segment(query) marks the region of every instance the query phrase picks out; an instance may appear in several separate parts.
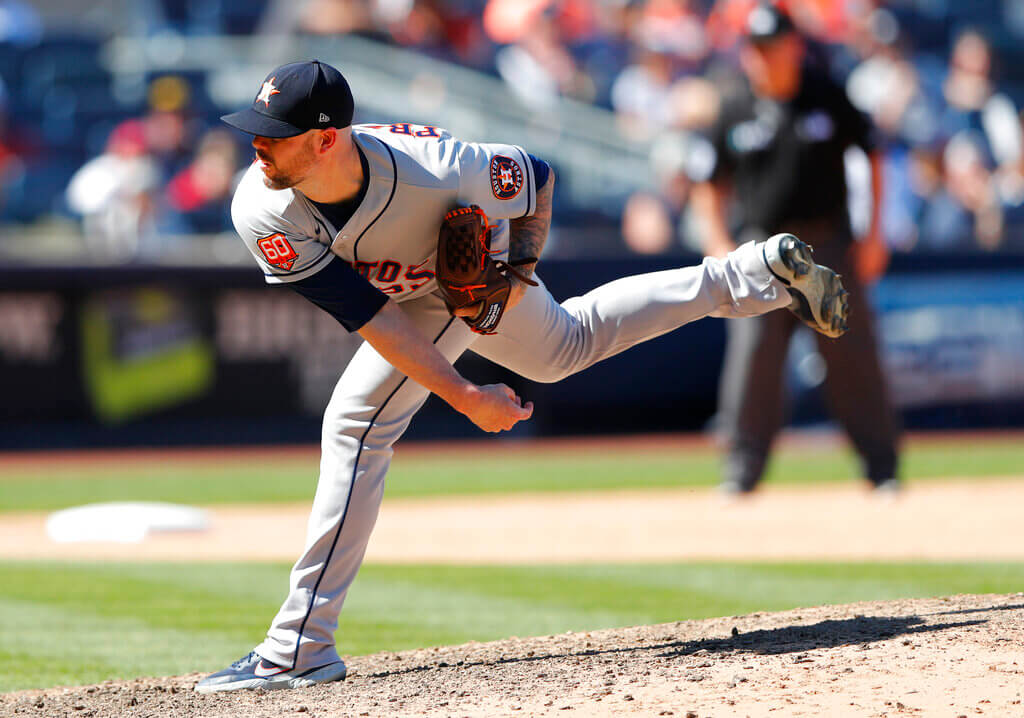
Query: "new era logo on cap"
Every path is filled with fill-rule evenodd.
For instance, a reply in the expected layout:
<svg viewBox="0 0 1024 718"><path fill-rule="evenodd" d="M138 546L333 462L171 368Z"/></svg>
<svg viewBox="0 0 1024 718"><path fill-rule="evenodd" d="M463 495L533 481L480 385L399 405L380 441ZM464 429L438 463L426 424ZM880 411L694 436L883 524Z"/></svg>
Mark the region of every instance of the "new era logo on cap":
<svg viewBox="0 0 1024 718"><path fill-rule="evenodd" d="M350 126L352 120L354 104L348 83L338 70L317 60L287 64L273 70L263 82L250 108L221 117L222 121L249 134L274 138L292 137L313 129L338 128Z"/></svg>

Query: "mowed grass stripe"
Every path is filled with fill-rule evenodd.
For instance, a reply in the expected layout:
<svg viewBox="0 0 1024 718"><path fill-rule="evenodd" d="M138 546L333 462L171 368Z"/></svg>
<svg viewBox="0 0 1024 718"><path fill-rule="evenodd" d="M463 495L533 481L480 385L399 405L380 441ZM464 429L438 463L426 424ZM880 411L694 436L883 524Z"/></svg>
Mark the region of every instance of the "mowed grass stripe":
<svg viewBox="0 0 1024 718"><path fill-rule="evenodd" d="M3 674L0 683L6 691L12 687L42 687L63 682L96 682L108 679L187 672L199 662L209 664L220 659L224 644L231 639L219 632L213 634L217 640L198 640L195 631L158 627L154 621L131 615L112 616L106 611L93 611L79 604L74 610L49 604L0 598L0 634L8 637L0 657ZM39 683L40 675L47 677L45 685Z"/></svg>
<svg viewBox="0 0 1024 718"><path fill-rule="evenodd" d="M200 461L176 460L172 451L162 460L91 461L74 467L57 461L50 467L41 464L29 469L16 464L0 465L0 511L49 510L102 501L165 501L191 504L260 503L311 501L315 489L318 461L314 450L307 456ZM639 450L612 440L605 449L592 445L566 454L505 452L497 441L492 455L478 451L448 455L438 452L410 452L404 458L400 447L387 480L387 495L392 498L429 496L695 486L712 486L718 482L719 454L712 448L689 445L665 449ZM913 481L958 477L1022 476L1024 464L1024 441L1012 436L1003 439L945 444L928 441L910 442L904 456L903 476ZM784 447L774 455L765 480L770 484L816 483L854 480L858 475L856 461L849 451L826 442L822 447L804 445Z"/></svg>
<svg viewBox="0 0 1024 718"><path fill-rule="evenodd" d="M1024 563L943 564L745 564L701 563L681 564L554 566L535 567L365 566L351 591L337 634L341 652L351 654L490 640L516 635L539 635L778 610L820 604L967 593L1012 593L1024 582ZM289 566L278 564L65 564L0 562L0 632L6 639L0 655L0 691L137 676L216 670L244 654L259 641L283 597Z"/></svg>

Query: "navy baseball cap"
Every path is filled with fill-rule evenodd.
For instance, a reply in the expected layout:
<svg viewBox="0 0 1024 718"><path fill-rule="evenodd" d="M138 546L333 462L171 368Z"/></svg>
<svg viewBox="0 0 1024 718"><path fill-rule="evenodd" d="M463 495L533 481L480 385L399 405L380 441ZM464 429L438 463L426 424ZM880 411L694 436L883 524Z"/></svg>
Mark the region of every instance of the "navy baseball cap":
<svg viewBox="0 0 1024 718"><path fill-rule="evenodd" d="M220 117L222 121L249 134L274 138L292 137L313 129L340 128L350 126L355 105L348 83L336 68L316 60L282 65L268 74L250 108Z"/></svg>
<svg viewBox="0 0 1024 718"><path fill-rule="evenodd" d="M746 38L753 43L765 43L796 30L789 15L774 5L760 4L752 9L746 18L745 27Z"/></svg>

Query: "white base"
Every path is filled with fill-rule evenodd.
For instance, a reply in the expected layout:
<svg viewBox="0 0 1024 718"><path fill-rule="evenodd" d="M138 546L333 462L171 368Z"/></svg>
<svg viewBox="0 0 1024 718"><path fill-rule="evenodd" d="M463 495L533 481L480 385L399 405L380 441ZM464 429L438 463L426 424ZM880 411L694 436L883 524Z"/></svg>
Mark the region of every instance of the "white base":
<svg viewBox="0 0 1024 718"><path fill-rule="evenodd" d="M83 542L103 542L134 543L141 542L149 533L172 531L200 531L208 528L209 520L205 511L193 507L157 502L114 502L87 505L61 510L50 515L46 522L46 533L52 541L60 543Z"/></svg>

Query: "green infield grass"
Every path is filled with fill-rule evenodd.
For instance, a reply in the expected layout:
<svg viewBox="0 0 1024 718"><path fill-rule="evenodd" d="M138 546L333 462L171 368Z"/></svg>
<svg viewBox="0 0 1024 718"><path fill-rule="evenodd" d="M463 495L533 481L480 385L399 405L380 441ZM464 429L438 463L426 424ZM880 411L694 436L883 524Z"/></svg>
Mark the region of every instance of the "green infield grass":
<svg viewBox="0 0 1024 718"><path fill-rule="evenodd" d="M141 459L128 453L124 458L94 459L77 464L66 461L0 464L0 511L53 509L101 501L164 501L193 504L311 501L319 462L314 448L307 455L242 457L194 459L185 451L168 453L160 458ZM503 451L501 441L469 450L453 448L451 457L440 451L403 453L399 447L386 483L388 497L689 486L711 486L718 481L719 455L712 447L684 446L643 450L609 441L607 449L593 445L568 453ZM904 455L903 476L912 481L954 477L1022 476L1024 445L1019 436L995 440L909 441ZM825 441L822 446L783 446L773 457L766 479L768 485L853 480L859 473L850 451Z"/></svg>
<svg viewBox="0 0 1024 718"><path fill-rule="evenodd" d="M665 622L837 603L969 593L1012 593L1024 586L1024 563L931 564L805 563L791 564L695 563L532 567L365 566L351 591L338 631L339 651L348 655L523 636ZM0 691L97 682L107 679L218 670L250 650L258 642L282 600L289 568L285 564L85 563L2 562L0 572Z"/></svg>

